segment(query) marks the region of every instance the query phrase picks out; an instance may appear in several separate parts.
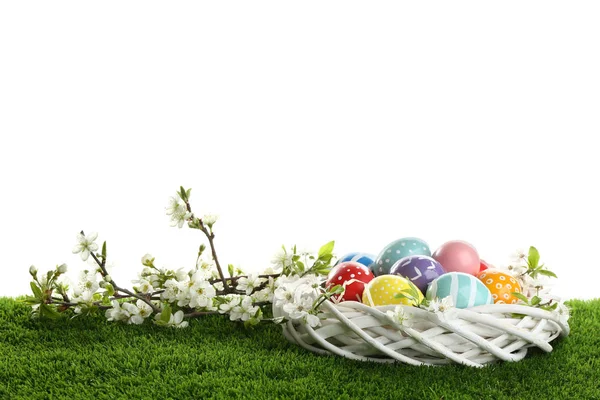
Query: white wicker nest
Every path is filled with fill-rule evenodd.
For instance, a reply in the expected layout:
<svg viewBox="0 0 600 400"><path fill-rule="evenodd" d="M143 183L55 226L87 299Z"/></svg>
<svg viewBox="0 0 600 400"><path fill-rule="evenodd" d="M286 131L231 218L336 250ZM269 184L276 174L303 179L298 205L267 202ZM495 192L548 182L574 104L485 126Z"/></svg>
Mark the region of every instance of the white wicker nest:
<svg viewBox="0 0 600 400"><path fill-rule="evenodd" d="M336 304L326 301L321 305L321 326L314 328L304 323L288 321L284 326L284 334L288 340L318 354L332 354L356 360L382 362L401 362L412 365L435 365L456 363L478 368L497 361L518 361L524 358L529 347L536 346L547 352L552 351L551 341L560 336L567 336L569 332L568 322L559 320L558 315L541 309L523 305L494 304L456 310L455 318L442 320L433 312L410 306L401 306L410 317L408 326L393 323L385 311L394 310L396 306L382 306L372 307L352 301ZM526 315L522 318L511 318L512 313ZM274 310L277 315L281 310Z"/></svg>

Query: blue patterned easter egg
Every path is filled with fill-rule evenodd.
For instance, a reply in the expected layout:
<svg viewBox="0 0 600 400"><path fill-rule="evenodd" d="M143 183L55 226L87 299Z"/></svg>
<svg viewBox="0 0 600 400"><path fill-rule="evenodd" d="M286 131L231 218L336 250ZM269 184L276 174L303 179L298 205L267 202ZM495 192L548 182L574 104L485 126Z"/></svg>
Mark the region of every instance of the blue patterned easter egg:
<svg viewBox="0 0 600 400"><path fill-rule="evenodd" d="M480 280L473 276L465 273L457 272L449 272L432 281L427 291L426 297L429 301L435 298L441 299L450 296L456 308L468 308L480 305L493 304L493 300L491 292Z"/></svg>
<svg viewBox="0 0 600 400"><path fill-rule="evenodd" d="M425 293L428 287L429 283L445 273L445 271L440 263L430 257L422 255L415 255L411 256L405 257L395 263L390 270L390 274L403 276L410 280L421 292Z"/></svg>
<svg viewBox="0 0 600 400"><path fill-rule="evenodd" d="M385 275L390 273L390 269L400 259L408 256L419 255L431 256L431 252L427 243L421 239L410 237L399 239L387 245L379 254L376 259L374 264L370 266L375 276Z"/></svg>
<svg viewBox="0 0 600 400"><path fill-rule="evenodd" d="M338 260L335 265L337 265L343 262L357 262L367 267L373 264L375 260L375 256L367 253L352 252L345 255Z"/></svg>

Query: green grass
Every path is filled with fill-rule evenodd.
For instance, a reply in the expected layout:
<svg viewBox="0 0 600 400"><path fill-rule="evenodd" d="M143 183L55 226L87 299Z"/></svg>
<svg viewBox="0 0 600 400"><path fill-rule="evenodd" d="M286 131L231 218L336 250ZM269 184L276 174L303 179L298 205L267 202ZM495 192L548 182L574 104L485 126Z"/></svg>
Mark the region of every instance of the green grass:
<svg viewBox="0 0 600 400"><path fill-rule="evenodd" d="M0 399L105 399L270 398L453 399L471 398L496 399L600 399L600 300L572 301L571 336L554 343L554 351L548 354L533 350L523 362L503 363L480 369L457 366L429 367L412 367L400 364L386 365L356 362L337 357L318 356L288 343L277 326L265 325L249 331L219 316L213 316L192 321L190 328L180 330L160 328L152 325L135 326L110 323L101 318L80 318L55 321L36 321L29 318L29 308L11 299L0 297Z"/></svg>

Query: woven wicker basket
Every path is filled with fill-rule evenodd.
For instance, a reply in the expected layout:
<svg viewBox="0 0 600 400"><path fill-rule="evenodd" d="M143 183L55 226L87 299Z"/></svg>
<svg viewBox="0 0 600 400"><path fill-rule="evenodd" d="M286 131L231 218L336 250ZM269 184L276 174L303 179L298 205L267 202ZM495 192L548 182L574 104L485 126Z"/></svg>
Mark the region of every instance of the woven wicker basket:
<svg viewBox="0 0 600 400"><path fill-rule="evenodd" d="M394 310L396 306L383 306L371 307L351 301L337 304L325 301L321 307L321 326L314 328L302 323L289 321L284 325L284 334L288 340L318 354L333 354L356 360L382 362L401 362L413 365L435 365L456 363L478 368L497 361L518 361L524 358L529 347L536 346L547 352L552 351L551 341L560 336L568 336L570 327L566 321L561 321L555 313L523 305L494 304L456 310L455 318L442 320L433 312L410 306L402 306L405 312L409 314L411 323L407 326L396 324L386 315L386 311ZM522 318L511 318L512 313L526 315ZM275 315L280 314L280 310L274 309Z"/></svg>

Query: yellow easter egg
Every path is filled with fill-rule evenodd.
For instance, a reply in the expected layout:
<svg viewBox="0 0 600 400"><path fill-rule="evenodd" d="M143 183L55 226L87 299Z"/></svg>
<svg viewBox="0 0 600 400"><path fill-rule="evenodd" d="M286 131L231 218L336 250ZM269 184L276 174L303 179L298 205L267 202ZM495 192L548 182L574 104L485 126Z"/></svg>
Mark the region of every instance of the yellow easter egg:
<svg viewBox="0 0 600 400"><path fill-rule="evenodd" d="M362 300L363 303L370 306L390 305L395 304L416 305L415 302L405 298L396 298L395 295L411 288L410 281L403 277L395 275L382 275L375 278L368 283L363 293ZM412 285L417 292L419 301L423 300L423 294L413 285Z"/></svg>
<svg viewBox="0 0 600 400"><path fill-rule="evenodd" d="M512 295L513 292L520 293L522 292L520 284L515 278L508 274L494 269L488 269L481 272L477 276L491 292L493 300L495 304L514 304L518 302L518 299Z"/></svg>

